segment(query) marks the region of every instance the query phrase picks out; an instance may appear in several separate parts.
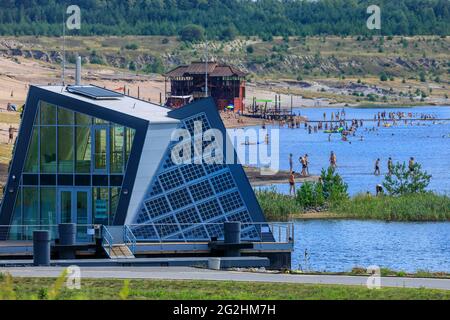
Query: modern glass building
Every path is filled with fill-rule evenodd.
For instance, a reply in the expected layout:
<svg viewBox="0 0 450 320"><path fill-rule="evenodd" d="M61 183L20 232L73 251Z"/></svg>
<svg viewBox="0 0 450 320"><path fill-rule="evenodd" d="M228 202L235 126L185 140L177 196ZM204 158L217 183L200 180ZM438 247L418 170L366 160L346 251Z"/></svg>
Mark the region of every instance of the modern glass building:
<svg viewBox="0 0 450 320"><path fill-rule="evenodd" d="M55 226L60 223L74 223L78 225L77 237L80 242L87 237L93 225L120 226L129 225L139 241L201 241L223 237L221 224L226 221L243 221L243 238L258 242L261 234L251 222L266 222L253 191L240 164L187 164L177 165L172 162L171 151L176 143L170 140L175 129L186 129L193 135L196 121L200 122L202 130L219 129L226 138L226 131L212 99L201 100L177 110L173 110L93 86L47 86L43 87L31 86L27 99L0 212L1 240L31 240L33 226ZM192 141L191 146L192 150L200 147ZM207 144L203 143L200 148L206 148Z"/></svg>

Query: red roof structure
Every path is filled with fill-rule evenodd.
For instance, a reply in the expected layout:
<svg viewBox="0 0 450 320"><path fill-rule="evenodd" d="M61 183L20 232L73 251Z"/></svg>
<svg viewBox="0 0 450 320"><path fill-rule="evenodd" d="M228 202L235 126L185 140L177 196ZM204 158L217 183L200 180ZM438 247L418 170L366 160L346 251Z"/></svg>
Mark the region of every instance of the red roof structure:
<svg viewBox="0 0 450 320"><path fill-rule="evenodd" d="M177 108L182 106L190 101L203 98L207 96L213 97L217 105L219 110L226 110L234 109L234 111L243 111L244 107L245 91L245 83L246 73L233 66L214 62L194 62L189 65L183 65L176 68L165 74L166 80L170 82L170 91L166 91L167 100L166 105L173 108ZM206 77L208 80L208 90L206 93ZM188 100L186 97L192 97Z"/></svg>

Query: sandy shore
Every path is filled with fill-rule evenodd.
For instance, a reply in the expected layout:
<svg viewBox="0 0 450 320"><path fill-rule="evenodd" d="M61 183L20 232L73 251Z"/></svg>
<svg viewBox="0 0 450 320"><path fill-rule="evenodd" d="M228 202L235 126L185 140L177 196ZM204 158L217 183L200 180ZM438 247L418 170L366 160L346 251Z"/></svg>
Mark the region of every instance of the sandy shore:
<svg viewBox="0 0 450 320"><path fill-rule="evenodd" d="M291 220L311 220L330 219L347 219L345 218L340 215L329 212L308 212L304 213L300 213L289 216Z"/></svg>
<svg viewBox="0 0 450 320"><path fill-rule="evenodd" d="M265 175L261 173L261 169L254 167L244 167L247 176L252 186L266 186L276 184L287 184L289 177L289 171L280 171L274 174L269 175ZM317 176L313 176L303 177L296 173L296 182L300 182L300 183L309 181L310 182L317 182L320 178Z"/></svg>

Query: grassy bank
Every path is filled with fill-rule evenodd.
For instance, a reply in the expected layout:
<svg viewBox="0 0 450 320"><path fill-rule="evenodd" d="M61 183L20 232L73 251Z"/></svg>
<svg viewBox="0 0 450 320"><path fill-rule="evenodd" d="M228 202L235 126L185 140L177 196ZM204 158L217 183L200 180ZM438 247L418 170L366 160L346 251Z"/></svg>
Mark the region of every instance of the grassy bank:
<svg viewBox="0 0 450 320"><path fill-rule="evenodd" d="M336 202L331 201L327 207L321 207L325 212L318 214L313 214L312 218L316 215L321 217L342 218L367 219L390 221L450 221L450 197L431 193L405 195L396 197L392 196L377 197L365 195L359 195L349 199ZM267 218L271 221L286 221L293 218L311 217L309 208L305 208L299 204L296 198L280 194L273 190L259 191L256 193L260 204Z"/></svg>
<svg viewBox="0 0 450 320"><path fill-rule="evenodd" d="M266 218L270 221L285 221L289 220L290 216L299 213L305 209L292 197L287 195L281 194L273 190L257 190L256 193L257 198Z"/></svg>
<svg viewBox="0 0 450 320"><path fill-rule="evenodd" d="M425 270L418 270L413 273L409 273L404 271L400 271L394 270L387 268L381 268L380 271L382 277L394 277L417 278L440 279L450 279L450 274L445 272L433 272ZM304 272L296 270L291 270L289 274L297 274L320 275L331 275L354 276L364 276L369 277L371 274L368 273L366 268L358 267L354 267L351 271L345 272L316 272L312 271Z"/></svg>
<svg viewBox="0 0 450 320"><path fill-rule="evenodd" d="M129 281L115 280L104 280L82 279L81 290L69 290L63 287L60 281L54 279L28 278L18 278L13 279L0 281L0 299L14 299L23 300L34 299L45 300L49 299L64 300L84 299L93 300L116 300L120 299L137 300L203 300L207 299L228 300L276 300L280 299L295 300L313 299L318 300L331 299L335 300L352 299L375 299L379 300L408 299L450 300L450 291L446 291L422 289L386 288L378 290L370 290L363 287L328 285L313 285L270 283L191 281L133 280Z"/></svg>
<svg viewBox="0 0 450 320"><path fill-rule="evenodd" d="M348 200L336 203L332 203L330 207L331 211L339 215L347 218L370 219L393 221L450 221L450 197L431 193L425 193L419 194L405 195L397 197L389 196L377 197L365 195L360 195Z"/></svg>

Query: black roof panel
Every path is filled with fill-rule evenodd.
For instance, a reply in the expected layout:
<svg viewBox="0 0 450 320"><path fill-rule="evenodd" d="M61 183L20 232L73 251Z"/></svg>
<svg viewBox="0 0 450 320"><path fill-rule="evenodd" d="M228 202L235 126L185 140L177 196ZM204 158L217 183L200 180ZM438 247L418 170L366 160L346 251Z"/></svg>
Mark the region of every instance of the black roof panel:
<svg viewBox="0 0 450 320"><path fill-rule="evenodd" d="M122 97L123 97L123 95L119 93L95 86L68 86L67 91L71 93L80 95L93 99L99 100L118 99Z"/></svg>

